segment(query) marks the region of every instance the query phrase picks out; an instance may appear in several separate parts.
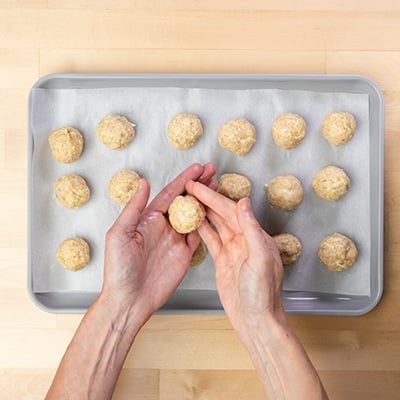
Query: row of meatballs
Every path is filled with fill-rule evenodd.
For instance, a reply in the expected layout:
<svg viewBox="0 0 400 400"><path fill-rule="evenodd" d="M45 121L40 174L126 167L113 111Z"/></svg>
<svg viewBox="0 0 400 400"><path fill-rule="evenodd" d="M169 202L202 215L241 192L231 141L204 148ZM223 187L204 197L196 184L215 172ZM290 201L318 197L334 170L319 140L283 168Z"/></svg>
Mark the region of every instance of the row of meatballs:
<svg viewBox="0 0 400 400"><path fill-rule="evenodd" d="M246 118L240 118L229 121L220 128L218 135L218 141L221 147L237 155L242 156L250 152L256 141L256 129ZM110 114L103 118L98 125L96 133L100 141L113 150L121 149L127 146L135 137L135 124L123 116ZM167 130L170 142L177 150L184 150L193 146L203 134L203 125L198 115L187 113L182 113L175 116L168 125ZM290 150L298 146L306 136L306 122L300 115L293 113L284 113L277 117L272 123L272 135L275 143L283 149ZM83 149L83 138L80 132L72 127L63 127L52 132L49 138L49 143L54 158L60 163L72 163L80 157ZM349 142L354 135L356 128L356 121L353 115L347 112L334 112L327 115L323 120L321 127L324 137L333 145L340 146Z"/></svg>

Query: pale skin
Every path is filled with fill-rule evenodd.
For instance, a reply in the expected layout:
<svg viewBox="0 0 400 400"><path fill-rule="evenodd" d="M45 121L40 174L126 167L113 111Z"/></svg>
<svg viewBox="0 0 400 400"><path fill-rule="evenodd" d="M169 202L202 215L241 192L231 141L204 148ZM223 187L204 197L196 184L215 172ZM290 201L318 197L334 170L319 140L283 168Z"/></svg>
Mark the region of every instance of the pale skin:
<svg viewBox="0 0 400 400"><path fill-rule="evenodd" d="M150 189L148 182L142 179L138 193L127 205L106 235L104 281L101 293L85 315L64 355L48 393L45 399L110 399L112 395L125 359L138 332L155 311L162 307L181 282L187 271L193 253L202 237L215 261L217 287L224 309L239 337L247 348L269 399L328 399L315 370L299 342L288 324L281 302L282 267L274 242L260 227L254 217L248 200L242 200L237 204L215 192L216 183L213 177L216 171L215 166L211 163L204 165L194 164L185 170L148 204ZM187 235L178 234L170 227L166 214L169 205L174 198L186 191L195 196L207 206L207 219L198 230Z"/></svg>
<svg viewBox="0 0 400 400"><path fill-rule="evenodd" d="M319 400L328 398L317 373L299 341L289 325L283 308L281 295L283 275L283 266L274 240L261 227L254 216L249 198L245 198L236 203L219 194L200 183L191 181L186 186L188 192L200 200L207 208L207 220L199 227L198 232L205 243L214 261L218 293L225 311L240 339L247 349L258 373L268 399Z"/></svg>

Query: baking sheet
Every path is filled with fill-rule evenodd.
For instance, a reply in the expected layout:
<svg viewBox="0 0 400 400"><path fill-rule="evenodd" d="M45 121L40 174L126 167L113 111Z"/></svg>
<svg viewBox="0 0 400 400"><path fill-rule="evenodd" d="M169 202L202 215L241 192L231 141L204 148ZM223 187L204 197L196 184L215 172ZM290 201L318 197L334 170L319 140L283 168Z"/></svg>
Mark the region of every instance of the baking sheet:
<svg viewBox="0 0 400 400"><path fill-rule="evenodd" d="M152 186L152 196L185 167L195 161L204 163L210 161L217 163L218 173L235 172L248 176L253 183L252 200L257 218L270 233L289 232L299 237L304 247L303 255L297 265L285 272L284 290L370 296L370 242L369 107L368 93L335 93L293 90L259 89L241 90L193 88L123 88L97 89L33 89L31 95L31 125L34 144L32 163L31 252L33 292L99 292L102 282L104 236L121 209L109 201L107 195L107 182L118 169L132 168L148 179ZM359 259L354 267L340 274L331 273L321 266L316 256L319 240L336 230L353 238L359 250ZM304 201L298 209L289 213L273 210L265 201L265 184L276 175L293 173L302 181L305 192ZM220 148L217 141L218 128L227 120L246 116L257 128L257 142L251 153L243 157L238 157ZM311 187L311 181L316 171L329 164L334 164L344 168L352 179L352 188L344 199L336 203L328 203L316 198ZM46 141L51 130L70 124L81 130L85 138L85 148L81 159L70 165L57 164L52 158ZM120 113L137 124L137 136L125 150L111 151L97 140L95 133L97 123L108 113ZM166 136L166 127L171 118L179 112L193 112L201 118L206 131L194 148L181 152L171 147ZM66 210L57 203L52 192L53 182L64 173L78 173L86 178L92 191L90 203L78 210ZM297 112L305 118L308 128L306 138L298 148L290 151L282 150L273 143L270 131L273 118L285 111ZM354 114L358 123L357 134L345 147L334 148L324 140L318 127L326 113L344 109ZM76 273L65 271L57 263L54 256L56 247L65 237L80 235L88 239L92 252L92 261L88 267ZM189 271L180 288L215 290L213 267L210 257L199 268Z"/></svg>

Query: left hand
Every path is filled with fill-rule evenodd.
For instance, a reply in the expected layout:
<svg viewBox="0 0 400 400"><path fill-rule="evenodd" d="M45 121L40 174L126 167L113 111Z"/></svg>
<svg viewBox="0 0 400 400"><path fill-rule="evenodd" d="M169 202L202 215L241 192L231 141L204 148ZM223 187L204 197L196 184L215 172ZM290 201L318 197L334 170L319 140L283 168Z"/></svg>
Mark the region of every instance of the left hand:
<svg viewBox="0 0 400 400"><path fill-rule="evenodd" d="M166 302L185 276L193 253L199 243L200 238L197 232L184 235L177 233L170 225L165 215L172 200L177 196L185 192L185 186L188 181L192 180L201 182L207 185L215 186L214 176L216 169L214 165L210 163L203 166L199 164L194 164L189 167L159 193L146 208L150 192L149 183L145 180L141 180L139 190L125 207L106 236L104 282L102 292L112 301L116 302L121 306L128 306L135 305L136 312L140 314L139 318L143 318L143 323Z"/></svg>

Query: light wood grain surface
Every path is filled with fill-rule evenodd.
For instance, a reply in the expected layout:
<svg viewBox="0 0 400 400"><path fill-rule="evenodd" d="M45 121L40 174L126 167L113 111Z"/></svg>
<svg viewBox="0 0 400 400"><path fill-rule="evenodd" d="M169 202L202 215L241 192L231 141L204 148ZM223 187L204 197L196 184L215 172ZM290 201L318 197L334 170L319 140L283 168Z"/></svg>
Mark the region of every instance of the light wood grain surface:
<svg viewBox="0 0 400 400"><path fill-rule="evenodd" d="M400 162L400 2L396 0L301 1L289 0L181 0L0 0L0 361L0 399L41 399L46 392L58 364L80 320L82 315L50 315L36 308L28 296L26 288L26 188L27 98L30 88L39 77L53 72L165 72L290 73L362 73L377 82L385 94L385 279L384 295L379 305L369 314L359 317L329 317L291 316L290 321L320 374L332 399L349 400L399 399L400 388L400 269L398 263L400 251ZM154 316L138 337L128 357L115 394L115 399L167 400L172 399L263 399L262 391L248 356L224 316Z"/></svg>

